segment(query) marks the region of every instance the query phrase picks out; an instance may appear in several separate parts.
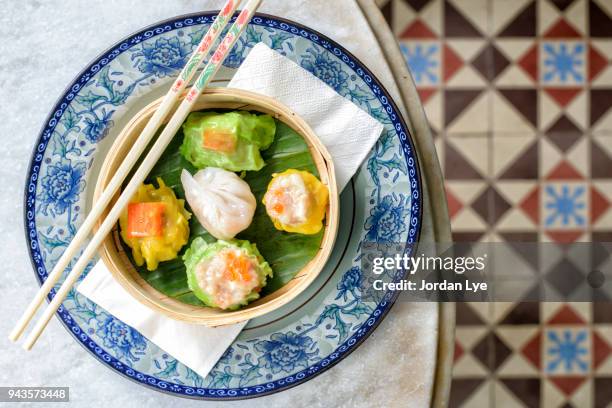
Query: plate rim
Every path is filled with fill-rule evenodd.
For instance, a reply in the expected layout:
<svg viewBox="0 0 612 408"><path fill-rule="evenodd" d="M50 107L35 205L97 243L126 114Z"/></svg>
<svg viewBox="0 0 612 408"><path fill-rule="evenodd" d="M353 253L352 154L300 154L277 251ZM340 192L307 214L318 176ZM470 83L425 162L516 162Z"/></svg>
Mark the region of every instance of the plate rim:
<svg viewBox="0 0 612 408"><path fill-rule="evenodd" d="M45 137L45 130L54 119L55 114L63 104L68 105L73 100L68 98L74 85L80 82L86 83L89 79L81 81L85 74L104 61L103 66L108 64L124 51L110 57L122 44L139 35L143 35L149 31L154 31L162 26L182 20L216 16L220 10L204 10L204 11L182 14L157 21L124 36L91 59L70 81L53 104L41 127L32 149L25 179L23 216L25 237L28 248L28 253L34 275L40 287L43 282L35 260L35 253L39 248L35 217L35 198L32 204L32 215L30 220L28 200L33 185L35 195L38 177L32 178L37 154L43 154L46 149L38 153L38 148ZM230 395L224 393L229 390L240 390L244 388L215 389L223 391L223 394L208 395L192 394L161 388L143 379L139 381L114 365L111 361L107 361L86 344L87 340L81 339L76 332L72 331L62 315L63 303L55 314L61 324L84 349L106 368L133 382L166 395L198 400L220 401L243 400L272 395L306 383L340 362L358 348L376 329L385 318L399 296L399 292L388 292L378 306L386 303L385 307L363 335L352 344L347 345L351 337L338 346L327 358L346 345L346 349L324 366L297 379L295 377L307 371L310 367L280 379L245 388L265 388L265 384L283 382L282 385L254 393ZM256 12L254 17L273 20L290 25L314 35L340 50L348 57L358 63L359 67L385 95L388 103L397 114L398 121L406 131L406 142L410 147L414 164L416 185L415 192L411 192L411 200L417 200L417 224L412 246L418 245L422 229L423 215L423 184L415 142L403 114L383 84L360 59L334 40L314 29L292 20L267 13ZM53 288L46 298L48 303L56 292ZM112 356L121 365L137 373L141 372L130 368ZM152 375L142 373L146 378ZM364 323L373 318L372 314ZM157 32L149 37L161 34ZM408 219L412 218L412 210ZM97 346L96 342L88 341Z"/></svg>

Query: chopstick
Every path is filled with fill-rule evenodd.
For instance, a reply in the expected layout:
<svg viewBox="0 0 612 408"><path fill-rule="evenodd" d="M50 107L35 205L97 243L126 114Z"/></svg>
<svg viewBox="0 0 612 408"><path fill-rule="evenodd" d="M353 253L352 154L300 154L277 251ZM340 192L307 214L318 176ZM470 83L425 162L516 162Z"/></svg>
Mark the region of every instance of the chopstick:
<svg viewBox="0 0 612 408"><path fill-rule="evenodd" d="M197 98L218 70L259 6L262 0L250 0L240 14L208 62L200 75L170 120L104 220L42 315L23 345L26 350L31 349L50 320L105 238L109 234L121 213L139 186L145 179L189 113ZM133 155L131 150L124 162L131 162L124 174L117 174L110 183L118 177L119 181L114 185L108 187L95 205L87 219L94 215L86 226L90 230L79 235L80 240L75 245L74 252L81 245L120 186L127 174L142 152ZM61 265L56 266L52 272L55 281L47 285L49 276L17 326L14 332L17 339L34 315L45 294L53 287L70 261L71 254ZM230 0L224 9L227 15L210 37L205 36L200 44L202 60L207 54L206 47L211 45L219 34L238 5ZM183 78L182 73L177 79L171 90L178 97L187 84L189 73ZM150 138L159 127L164 115L159 115L159 123L151 125L152 130ZM184 70L190 70L193 75L198 64L191 64L191 58ZM168 110L172 108L173 103L167 102L166 97L158 110L161 110L166 101ZM106 203L101 200L113 186L115 191L110 192ZM148 141L143 143L146 148ZM118 171L123 170L123 164Z"/></svg>
<svg viewBox="0 0 612 408"><path fill-rule="evenodd" d="M93 207L74 237L50 273L9 336L12 341L18 340L42 303L45 297L57 282L79 248L92 230L104 210L120 187L126 177L155 134L170 111L174 107L182 92L194 75L197 69L202 63L217 39L230 20L241 0L228 0L211 26L200 42L197 48L184 67L160 105L127 155L97 202Z"/></svg>
<svg viewBox="0 0 612 408"><path fill-rule="evenodd" d="M57 282L79 248L92 230L104 210L120 187L124 180L171 110L175 105L181 94L208 54L212 46L228 23L242 0L228 0L206 33L202 38L196 50L185 65L161 103L126 156L115 174L88 215L70 243L19 320L9 336L12 341L18 340L42 303L45 297Z"/></svg>

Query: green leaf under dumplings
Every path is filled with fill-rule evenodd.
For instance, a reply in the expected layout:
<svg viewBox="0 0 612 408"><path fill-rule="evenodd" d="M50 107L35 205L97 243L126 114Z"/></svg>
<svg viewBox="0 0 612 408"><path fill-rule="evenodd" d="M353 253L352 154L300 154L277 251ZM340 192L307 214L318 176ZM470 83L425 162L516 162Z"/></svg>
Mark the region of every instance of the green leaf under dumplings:
<svg viewBox="0 0 612 408"><path fill-rule="evenodd" d="M307 145L301 136L284 123L275 120L276 130L273 143L260 153L266 164L260 171L247 171L244 178L250 186L258 202L252 225L236 237L256 244L257 248L273 270L273 274L262 291L262 297L285 285L317 254L323 237L323 231L313 235L295 234L277 230L268 216L261 201L273 174L289 169L307 170L319 178L319 175ZM160 263L156 271L147 271L145 267L136 267L141 276L156 289L164 294L186 303L203 306L202 302L192 293L188 286L185 266L182 260L183 253L191 246L192 239L200 237L210 243L217 241L200 224L193 215L190 221L190 240L183 248L177 259ZM152 183L156 177L161 177L168 186L173 189L178 198L185 198L180 179L181 170L185 168L193 174L198 170L178 152L183 140L183 134L181 129L177 134L147 178L145 183ZM131 257L131 250L122 242L127 254Z"/></svg>

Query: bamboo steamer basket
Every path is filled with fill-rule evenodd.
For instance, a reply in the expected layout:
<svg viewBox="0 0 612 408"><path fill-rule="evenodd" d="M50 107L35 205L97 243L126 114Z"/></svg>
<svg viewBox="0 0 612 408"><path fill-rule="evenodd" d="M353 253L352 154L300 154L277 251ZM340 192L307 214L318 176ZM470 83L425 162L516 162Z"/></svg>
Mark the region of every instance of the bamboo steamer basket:
<svg viewBox="0 0 612 408"><path fill-rule="evenodd" d="M332 158L326 148L306 123L293 111L273 99L266 96L241 90L226 88L211 88L204 91L194 106L194 111L205 109L234 109L252 111L268 114L288 125L305 139L319 173L321 182L329 188L329 200L324 223L325 229L321 245L315 257L300 270L292 280L276 291L236 311L227 311L201 306L190 305L167 296L156 290L141 277L128 258L120 242L119 227L118 222L104 241L100 250L100 257L113 276L129 294L146 306L168 317L185 322L210 326L218 326L239 323L272 312L292 300L308 287L320 273L331 253L337 233L339 221L339 200ZM139 111L122 130L113 144L102 165L94 194L94 203L101 194L131 147L161 102L160 98ZM117 194L111 205L117 200Z"/></svg>

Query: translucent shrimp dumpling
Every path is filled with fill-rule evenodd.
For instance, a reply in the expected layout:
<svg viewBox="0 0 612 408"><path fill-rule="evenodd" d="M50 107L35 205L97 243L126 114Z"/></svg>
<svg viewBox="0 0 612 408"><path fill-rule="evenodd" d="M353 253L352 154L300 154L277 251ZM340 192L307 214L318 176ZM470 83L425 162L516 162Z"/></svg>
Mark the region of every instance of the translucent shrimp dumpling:
<svg viewBox="0 0 612 408"><path fill-rule="evenodd" d="M186 200L200 223L210 234L219 239L227 240L232 238L237 234L247 228L252 222L256 207L256 200L248 184L234 173L216 167L209 167L199 171L193 176L188 171L183 169L181 176L181 180L185 193Z"/></svg>
<svg viewBox="0 0 612 408"><path fill-rule="evenodd" d="M272 276L272 270L268 264L261 255L255 245L243 240L219 241L210 244L198 236L192 243L190 247L183 256L186 268L189 287L193 292L205 305L226 310L234 310L260 297L259 292L266 284L268 278Z"/></svg>
<svg viewBox="0 0 612 408"><path fill-rule="evenodd" d="M263 200L267 213L277 229L295 233L308 234L315 234L322 229L328 202L329 192L326 186L310 172L301 170L290 169L280 173L274 174L265 194Z"/></svg>

